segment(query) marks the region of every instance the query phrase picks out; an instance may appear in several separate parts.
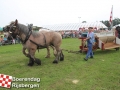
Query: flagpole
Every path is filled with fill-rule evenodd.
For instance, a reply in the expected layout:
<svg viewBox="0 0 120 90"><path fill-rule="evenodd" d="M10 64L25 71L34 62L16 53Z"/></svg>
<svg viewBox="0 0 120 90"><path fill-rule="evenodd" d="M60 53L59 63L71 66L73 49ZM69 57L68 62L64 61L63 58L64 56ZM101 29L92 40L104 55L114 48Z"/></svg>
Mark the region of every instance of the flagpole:
<svg viewBox="0 0 120 90"><path fill-rule="evenodd" d="M113 24L113 4L112 6L112 19L111 28L112 30Z"/></svg>
<svg viewBox="0 0 120 90"><path fill-rule="evenodd" d="M112 29L113 25L113 4L111 9L110 16L110 21L109 19L110 27L110 31Z"/></svg>

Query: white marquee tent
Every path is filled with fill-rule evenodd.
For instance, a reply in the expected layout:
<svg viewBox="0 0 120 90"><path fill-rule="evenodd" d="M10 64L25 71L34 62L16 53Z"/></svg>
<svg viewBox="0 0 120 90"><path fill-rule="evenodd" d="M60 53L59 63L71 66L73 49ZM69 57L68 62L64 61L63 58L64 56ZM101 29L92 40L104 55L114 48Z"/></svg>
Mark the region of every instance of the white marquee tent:
<svg viewBox="0 0 120 90"><path fill-rule="evenodd" d="M90 23L70 23L64 24L50 25L46 25L42 26L42 27L47 29L56 31L60 31L65 30L63 31L70 30L79 30L79 28L86 28L90 27L97 28L98 29L103 28L107 29L109 27L105 26L102 22L94 22Z"/></svg>

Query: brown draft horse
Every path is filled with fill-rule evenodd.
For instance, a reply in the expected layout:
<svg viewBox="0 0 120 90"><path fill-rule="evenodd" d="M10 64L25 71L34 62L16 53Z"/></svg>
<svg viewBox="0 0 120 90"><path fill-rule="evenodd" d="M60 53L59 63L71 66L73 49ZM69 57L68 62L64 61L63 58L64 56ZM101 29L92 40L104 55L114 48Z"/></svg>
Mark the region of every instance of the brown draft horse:
<svg viewBox="0 0 120 90"><path fill-rule="evenodd" d="M29 57L29 61L28 65L31 66L33 66L34 62L38 64L39 65L41 64L41 60L40 60L37 58L35 58L35 53L37 49L46 48L47 48L48 52L48 56L49 54L49 46L53 47L54 51L55 59L53 62L54 63L58 63L58 60L62 61L64 60L64 56L62 52L62 48L61 50L60 46L62 42L62 38L60 34L56 32L52 31L44 31L36 32L32 31L32 29L22 24L18 23L18 20L15 20L15 22L11 22L9 26L8 24L9 29L8 32L12 32L12 35L16 35L16 36L18 35L22 43L23 47L23 54L28 57ZM28 53L25 52L26 48L28 52Z"/></svg>
<svg viewBox="0 0 120 90"><path fill-rule="evenodd" d="M19 38L18 34L17 37L16 36L14 33L8 32L8 37L14 38L12 37L16 38ZM50 48L48 47L46 47L47 50L47 54L45 58L50 58ZM4 32L9 31L10 28L8 24L7 26L3 27L3 31L6 31ZM26 51L26 48L23 48L23 53L27 58L28 54L24 51ZM54 56L56 54L56 50L55 47L51 46L54 52ZM47 31L45 30L44 30L45 33ZM29 28L29 23L28 26ZM41 31L43 32L43 30ZM39 50L38 49L38 51L39 51Z"/></svg>

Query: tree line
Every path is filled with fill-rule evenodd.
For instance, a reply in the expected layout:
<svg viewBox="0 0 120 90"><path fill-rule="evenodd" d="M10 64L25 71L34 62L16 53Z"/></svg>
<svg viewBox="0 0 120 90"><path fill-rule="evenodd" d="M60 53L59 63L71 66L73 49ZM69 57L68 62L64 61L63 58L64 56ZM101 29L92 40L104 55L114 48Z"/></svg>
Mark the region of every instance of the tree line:
<svg viewBox="0 0 120 90"><path fill-rule="evenodd" d="M112 20L113 26L120 24L120 19L118 18L116 18ZM107 26L109 28L110 28L110 24L108 20L104 20L106 21L100 21Z"/></svg>
<svg viewBox="0 0 120 90"><path fill-rule="evenodd" d="M112 24L113 22L113 26L120 24L120 19L118 18L114 18L116 19L113 19ZM107 26L109 30L111 27L111 26L109 22L109 20L104 20L106 21L101 20L103 21L99 21L101 22ZM82 23L88 23L86 21L82 21Z"/></svg>

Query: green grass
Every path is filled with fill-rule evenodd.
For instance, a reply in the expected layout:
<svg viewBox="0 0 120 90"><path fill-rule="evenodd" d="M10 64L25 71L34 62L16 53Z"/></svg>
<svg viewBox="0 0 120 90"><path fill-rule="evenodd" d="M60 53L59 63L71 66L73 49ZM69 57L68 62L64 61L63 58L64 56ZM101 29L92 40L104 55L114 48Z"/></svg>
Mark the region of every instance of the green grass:
<svg viewBox="0 0 120 90"><path fill-rule="evenodd" d="M35 56L41 59L42 64L41 66L37 66L36 64L32 67L27 66L28 61L29 59L22 54L22 46L21 44L18 44L14 45L0 46L0 74L4 74L19 78L29 78L33 77L41 79L40 83L34 82L14 82L12 83L38 84L41 86L38 88L33 88L33 90L119 90L120 88L120 51L116 51L113 49L104 51L100 50L95 51L94 59L89 59L88 61L84 61L83 58L84 58L86 54L84 53L77 53L79 54L73 53L68 53L67 51L63 51L63 52L65 56L65 60L63 61L59 61L59 63L57 64L53 64L52 61L54 60L54 56L51 48L51 58L45 58L46 54L46 49L41 49L39 53L37 51ZM61 48L64 49L75 51L79 51L80 41L81 40L74 38L76 39L67 38L69 39L63 39L63 42ZM21 90L31 90L31 88L18 88ZM0 87L0 90L8 90L8 89ZM17 90L17 88L11 88L11 90Z"/></svg>

